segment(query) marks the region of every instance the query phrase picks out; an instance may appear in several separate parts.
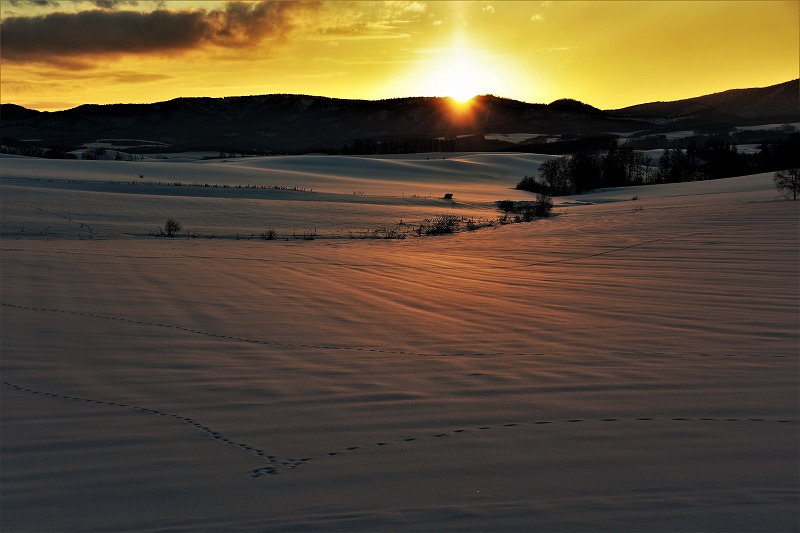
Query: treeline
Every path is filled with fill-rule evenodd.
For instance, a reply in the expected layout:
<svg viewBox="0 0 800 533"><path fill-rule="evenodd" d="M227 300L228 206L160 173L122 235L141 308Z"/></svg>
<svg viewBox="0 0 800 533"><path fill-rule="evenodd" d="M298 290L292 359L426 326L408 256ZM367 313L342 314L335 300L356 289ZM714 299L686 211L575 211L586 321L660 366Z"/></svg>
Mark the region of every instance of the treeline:
<svg viewBox="0 0 800 533"><path fill-rule="evenodd" d="M519 144L505 149L505 151L520 152L555 155L567 155L575 153L592 152L600 152L617 148L618 137L613 135L574 136L563 134L559 139L551 142L546 135L544 138L536 139L526 144Z"/></svg>
<svg viewBox="0 0 800 533"><path fill-rule="evenodd" d="M343 147L338 153L346 155L405 154L410 153L439 153L477 151L496 151L505 150L510 144L506 141L491 139L487 139L482 135L464 135L466 136L422 137L402 137L387 139L375 139L369 138L359 139L350 144Z"/></svg>
<svg viewBox="0 0 800 533"><path fill-rule="evenodd" d="M517 184L517 188L543 194L558 195L578 194L600 188L630 186L657 183L671 183L714 179L800 167L800 134L794 133L784 140L761 144L756 153L744 153L728 142L711 138L702 145L692 141L685 146L678 145L665 149L657 162L652 159L644 152L611 146L605 152L591 151L565 155L545 162L540 166L538 177L526 176Z"/></svg>
<svg viewBox="0 0 800 533"><path fill-rule="evenodd" d="M103 159L107 152L105 148L100 147L87 149L80 154L80 157L74 153L66 151L60 148L43 148L31 146L2 146L0 149L1 154L17 155L31 157L50 159L66 159L73 160L77 159L90 160L94 160ZM115 151L114 160L119 161L132 161L136 160L141 156Z"/></svg>
<svg viewBox="0 0 800 533"><path fill-rule="evenodd" d="M51 159L77 159L76 155L59 148L52 148L50 149L31 146L2 146L0 149L0 153L5 154Z"/></svg>
<svg viewBox="0 0 800 533"><path fill-rule="evenodd" d="M435 138L431 137L414 137L412 138L401 138L380 140L367 138L355 140L351 145L347 145L342 148L341 153L347 155L364 155L437 152L456 152L456 137Z"/></svg>

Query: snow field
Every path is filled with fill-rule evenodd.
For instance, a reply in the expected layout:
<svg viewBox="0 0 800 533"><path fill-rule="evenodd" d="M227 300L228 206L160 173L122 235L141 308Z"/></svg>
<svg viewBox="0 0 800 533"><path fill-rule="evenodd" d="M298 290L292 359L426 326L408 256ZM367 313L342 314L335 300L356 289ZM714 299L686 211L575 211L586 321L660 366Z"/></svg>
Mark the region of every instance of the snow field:
<svg viewBox="0 0 800 533"><path fill-rule="evenodd" d="M508 189L524 174L533 174L541 156L465 154L453 161L312 157L213 163L52 162L14 158L0 160L0 326L2 334L2 522L9 531L113 529L136 530L598 530L794 530L798 514L798 356L800 225L796 203L777 200L769 174L698 183L609 190L558 200L554 218L444 236L388 241L331 237L404 217L413 219L444 211L496 217L492 202L525 194ZM166 180L313 187L314 192L109 184L129 173ZM313 222L325 238L268 242L229 238L266 225L304 228ZM166 239L147 234L168 215L217 238ZM439 193L455 192L456 207L441 201Z"/></svg>

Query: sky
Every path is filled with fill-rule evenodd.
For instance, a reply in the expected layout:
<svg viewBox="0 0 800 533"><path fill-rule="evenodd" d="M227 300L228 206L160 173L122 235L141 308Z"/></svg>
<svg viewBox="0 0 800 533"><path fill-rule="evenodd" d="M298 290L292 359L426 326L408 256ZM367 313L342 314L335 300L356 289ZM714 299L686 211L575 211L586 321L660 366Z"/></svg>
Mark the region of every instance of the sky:
<svg viewBox="0 0 800 533"><path fill-rule="evenodd" d="M606 110L647 102L681 99L736 88L763 87L800 77L800 0L778 1L524 1L424 2L274 1L0 0L0 101L49 112L89 103L147 103L182 97L215 97L283 93L372 100L416 96L450 96L462 100L483 93L534 103L548 103L560 98L573 98Z"/></svg>

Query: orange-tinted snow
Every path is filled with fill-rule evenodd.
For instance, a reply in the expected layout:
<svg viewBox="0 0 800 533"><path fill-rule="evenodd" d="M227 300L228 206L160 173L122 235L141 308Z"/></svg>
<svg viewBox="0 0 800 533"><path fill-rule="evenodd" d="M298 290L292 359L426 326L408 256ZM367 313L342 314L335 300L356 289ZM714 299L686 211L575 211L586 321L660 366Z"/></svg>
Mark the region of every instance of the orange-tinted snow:
<svg viewBox="0 0 800 533"><path fill-rule="evenodd" d="M326 201L301 197L313 194L280 190L219 190L203 198L203 188L163 187L141 193L142 185L105 184L89 163L2 159L1 326L3 530L600 530L791 530L798 525L798 346L800 237L797 203L776 200L770 174L680 185L611 190L560 200L552 219L400 241L335 239L336 231L365 230L403 217L408 223L450 209L465 216L497 217L493 201L525 194L507 190L523 172L501 156L464 154L462 163L437 176L431 168L388 180L456 194L457 205L442 210L439 198L406 198L390 187L353 196L349 176L367 184L378 159L326 158L314 187ZM234 240L270 225L289 228L314 228L326 239ZM169 239L147 235L170 215L217 238ZM220 165L152 163L185 183ZM253 160L229 183L249 183L266 163ZM57 171L75 182L26 181ZM290 187L292 175L274 167L270 178ZM469 193L471 165L480 165L482 176ZM460 189L473 196L459 206ZM404 166L401 157L384 164Z"/></svg>

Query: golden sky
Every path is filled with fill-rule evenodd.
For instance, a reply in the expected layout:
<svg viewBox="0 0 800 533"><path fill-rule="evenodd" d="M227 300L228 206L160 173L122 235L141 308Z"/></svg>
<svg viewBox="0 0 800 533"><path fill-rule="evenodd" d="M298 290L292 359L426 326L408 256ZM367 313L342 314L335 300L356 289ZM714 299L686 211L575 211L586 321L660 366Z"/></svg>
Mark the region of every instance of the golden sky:
<svg viewBox="0 0 800 533"><path fill-rule="evenodd" d="M451 96L463 99L482 93L545 104L560 98L574 98L606 110L651 101L680 99L735 88L767 86L800 77L800 1L591 1L359 2L76 0L0 0L0 101L41 110L59 110L87 103L128 103L161 101L183 96L227 96L285 93L373 100L409 96Z"/></svg>

